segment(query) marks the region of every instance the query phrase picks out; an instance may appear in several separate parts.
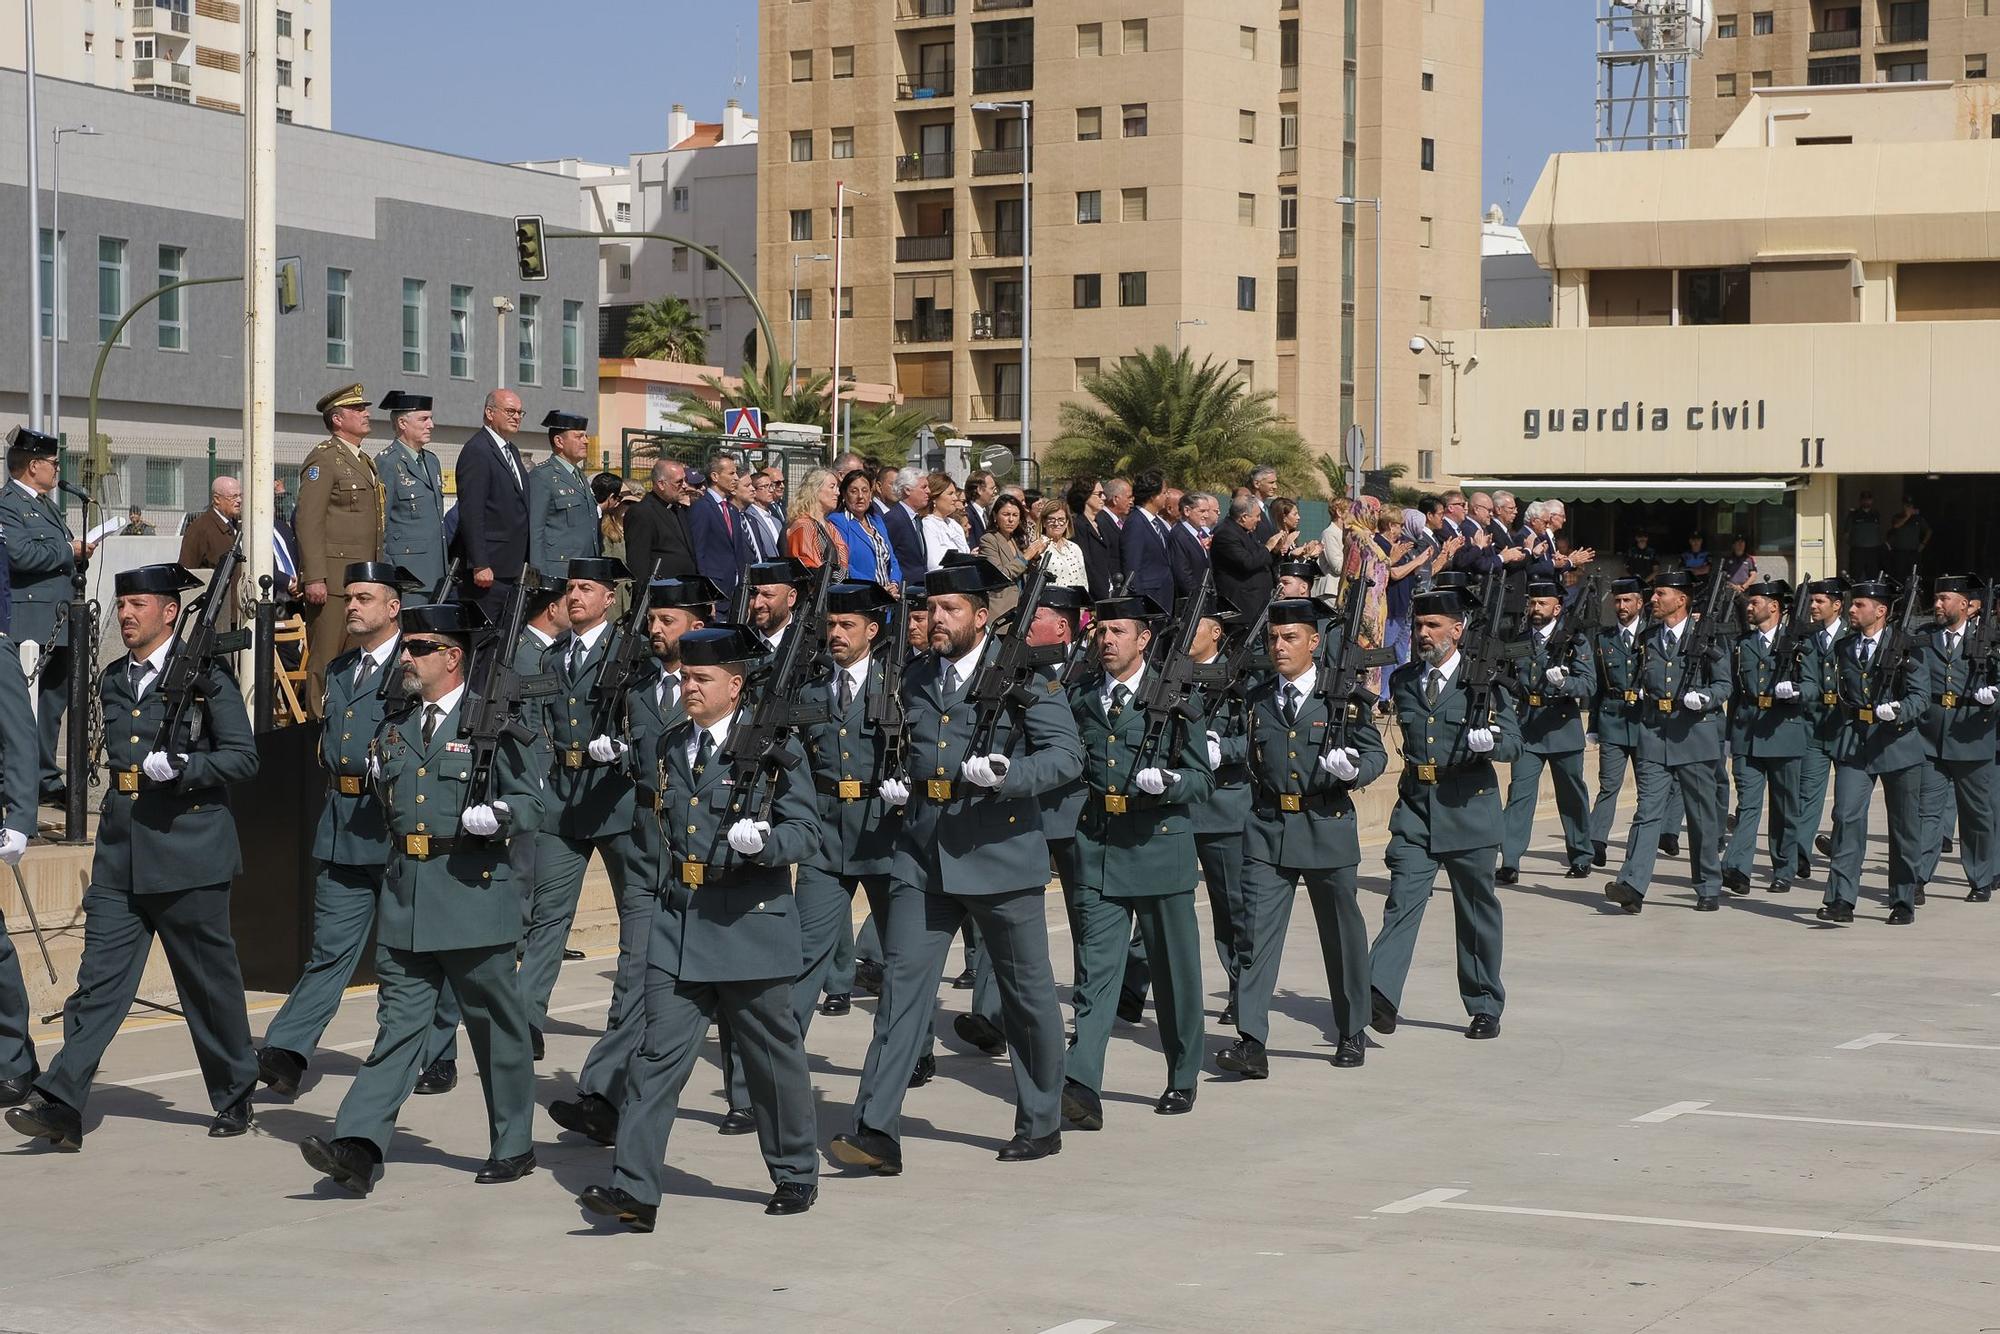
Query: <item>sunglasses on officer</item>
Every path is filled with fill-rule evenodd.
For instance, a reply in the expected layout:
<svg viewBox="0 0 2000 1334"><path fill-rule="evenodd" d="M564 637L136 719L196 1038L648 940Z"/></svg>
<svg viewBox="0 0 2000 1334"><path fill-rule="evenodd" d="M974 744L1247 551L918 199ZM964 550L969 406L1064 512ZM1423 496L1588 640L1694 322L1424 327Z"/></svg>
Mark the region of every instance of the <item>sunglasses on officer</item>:
<svg viewBox="0 0 2000 1334"><path fill-rule="evenodd" d="M405 637L402 646L402 653L414 658L424 657L443 649L461 647L447 640L425 639L416 639Z"/></svg>

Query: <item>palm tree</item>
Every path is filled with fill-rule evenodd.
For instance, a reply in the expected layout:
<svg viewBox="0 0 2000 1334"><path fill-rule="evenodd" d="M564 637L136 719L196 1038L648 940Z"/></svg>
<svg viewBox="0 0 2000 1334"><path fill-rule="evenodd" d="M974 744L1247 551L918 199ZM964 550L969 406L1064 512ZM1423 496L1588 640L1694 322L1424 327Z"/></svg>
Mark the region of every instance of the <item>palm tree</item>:
<svg viewBox="0 0 2000 1334"><path fill-rule="evenodd" d="M1295 494L1307 488L1313 473L1313 457L1294 427L1274 411L1275 391L1249 391L1237 375L1208 357L1195 367L1189 353L1160 346L1088 379L1084 387L1095 403L1072 402L1062 405L1059 433L1044 462L1049 476L1128 476L1158 468L1171 485L1229 493L1255 466L1277 467L1281 484Z"/></svg>
<svg viewBox="0 0 2000 1334"><path fill-rule="evenodd" d="M886 403L864 415L857 414L853 423L851 443L853 450L878 465L888 464L903 465L918 431L935 420L932 414L922 409L904 408Z"/></svg>
<svg viewBox="0 0 2000 1334"><path fill-rule="evenodd" d="M639 305L629 312L623 356L695 364L705 363L707 355L706 332L694 308L687 301L675 296L666 296L656 301Z"/></svg>
<svg viewBox="0 0 2000 1334"><path fill-rule="evenodd" d="M1315 455L1314 462L1324 482L1328 499L1346 498L1348 492L1348 471L1343 459L1333 454ZM1407 465L1400 462L1392 462L1384 465L1381 471L1385 479L1391 483L1388 489L1388 502L1405 506L1415 504L1425 493L1419 489L1392 484L1408 473Z"/></svg>
<svg viewBox="0 0 2000 1334"><path fill-rule="evenodd" d="M724 430L724 411L733 408L759 408L765 421L815 425L825 430L830 428L829 373L817 373L801 383L796 393L790 392L790 366L775 362L766 376L747 374L733 384L716 375L703 375L702 382L716 395L716 402L695 400L673 416L675 420L699 431L721 434Z"/></svg>

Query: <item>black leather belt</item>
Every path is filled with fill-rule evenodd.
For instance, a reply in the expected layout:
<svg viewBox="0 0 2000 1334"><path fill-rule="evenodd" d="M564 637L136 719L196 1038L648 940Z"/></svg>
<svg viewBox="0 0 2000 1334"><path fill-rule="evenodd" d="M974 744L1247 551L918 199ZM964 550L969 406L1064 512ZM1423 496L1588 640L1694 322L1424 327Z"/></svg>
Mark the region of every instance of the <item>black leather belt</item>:
<svg viewBox="0 0 2000 1334"><path fill-rule="evenodd" d="M1342 808L1342 794L1325 792L1304 794L1275 792L1260 785L1255 791L1256 803L1254 810L1258 818L1271 818L1282 813L1324 813Z"/></svg>
<svg viewBox="0 0 2000 1334"><path fill-rule="evenodd" d="M591 769L611 768L617 765L618 761L601 762L596 760L589 755L587 747L572 746L561 750L558 754L561 768L573 771Z"/></svg>
<svg viewBox="0 0 2000 1334"><path fill-rule="evenodd" d="M363 776L342 774L335 776L335 788L338 794L344 796L359 796L364 793L366 780Z"/></svg>
<svg viewBox="0 0 2000 1334"><path fill-rule="evenodd" d="M673 858L671 864L673 881L689 889L722 887L738 879L741 872L739 867L724 867L709 863Z"/></svg>
<svg viewBox="0 0 2000 1334"><path fill-rule="evenodd" d="M447 855L460 849L461 843L468 847L474 846L470 841L436 836L426 833L411 833L402 836L403 850L406 856L421 860Z"/></svg>
<svg viewBox="0 0 2000 1334"><path fill-rule="evenodd" d="M814 775L814 788L820 795L833 797L843 801L867 800L877 795L877 785L849 779L837 780Z"/></svg>

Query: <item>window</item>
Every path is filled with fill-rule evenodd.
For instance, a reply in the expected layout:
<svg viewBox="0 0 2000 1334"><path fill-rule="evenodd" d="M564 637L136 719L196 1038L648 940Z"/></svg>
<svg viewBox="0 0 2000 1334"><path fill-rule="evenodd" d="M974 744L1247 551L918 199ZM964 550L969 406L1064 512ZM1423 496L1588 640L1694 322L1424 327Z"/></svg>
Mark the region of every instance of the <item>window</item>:
<svg viewBox="0 0 2000 1334"><path fill-rule="evenodd" d="M1090 23L1077 25L1076 53L1077 57L1094 57L1102 54L1102 23Z"/></svg>
<svg viewBox="0 0 2000 1334"><path fill-rule="evenodd" d="M279 9L276 13L276 35L281 38L290 38L293 34L293 16L289 10Z"/></svg>
<svg viewBox="0 0 2000 1334"><path fill-rule="evenodd" d="M854 315L854 289L849 286L840 288L838 295L838 319L852 319Z"/></svg>
<svg viewBox="0 0 2000 1334"><path fill-rule="evenodd" d="M670 262L672 271L683 273L688 272L688 264L689 252L686 246L675 245L672 249Z"/></svg>
<svg viewBox="0 0 2000 1334"><path fill-rule="evenodd" d="M1123 137L1146 137L1148 130L1148 113L1147 104L1125 104L1122 109Z"/></svg>
<svg viewBox="0 0 2000 1334"><path fill-rule="evenodd" d="M790 135L790 160L795 163L812 161L813 148L811 131L793 131Z"/></svg>
<svg viewBox="0 0 2000 1334"><path fill-rule="evenodd" d="M1928 79L1928 62L1925 54L1896 60L1885 60L1881 62L1882 81L1891 82L1920 82Z"/></svg>
<svg viewBox="0 0 2000 1334"><path fill-rule="evenodd" d="M790 77L792 82L810 81L813 76L813 52L809 49L804 50L795 50L790 53Z"/></svg>
<svg viewBox="0 0 2000 1334"><path fill-rule="evenodd" d="M1148 48L1148 20L1142 18L1122 20L1122 50L1124 54L1144 53Z"/></svg>
<svg viewBox="0 0 2000 1334"><path fill-rule="evenodd" d="M854 126L834 127L831 132L830 147L830 159L852 159L855 155Z"/></svg>
<svg viewBox="0 0 2000 1334"><path fill-rule="evenodd" d="M149 508L168 509L180 505L180 464L178 460L170 459L149 458L144 461L144 483L145 503Z"/></svg>
<svg viewBox="0 0 2000 1334"><path fill-rule="evenodd" d="M308 77L303 80L303 96L309 99L312 95L312 79ZM308 49L311 43L308 40ZM308 38L310 37L310 33L308 33Z"/></svg>
<svg viewBox="0 0 2000 1334"><path fill-rule="evenodd" d="M854 77L854 46L848 46L831 48L831 78L836 79L850 79Z"/></svg>
<svg viewBox="0 0 2000 1334"><path fill-rule="evenodd" d="M1771 35L1774 31L1774 13L1770 11L1753 13L1753 35Z"/></svg>
<svg viewBox="0 0 2000 1334"><path fill-rule="evenodd" d="M1436 470L1436 451L1431 449L1419 449L1418 454L1418 480L1423 481L1430 481L1435 480Z"/></svg>
<svg viewBox="0 0 2000 1334"><path fill-rule="evenodd" d="M539 296L523 294L517 298L517 359L516 380L521 385L532 386L540 384Z"/></svg>
<svg viewBox="0 0 2000 1334"><path fill-rule="evenodd" d="M1102 221L1101 202L1101 191L1079 191L1076 196L1077 205L1076 220L1079 224L1094 224Z"/></svg>
<svg viewBox="0 0 2000 1334"><path fill-rule="evenodd" d="M629 201L617 201L615 208L615 219L619 222L629 222L631 218L631 205Z"/></svg>
<svg viewBox="0 0 2000 1334"><path fill-rule="evenodd" d="M582 302L567 299L562 306L562 388L577 389L581 387L582 336Z"/></svg>
<svg viewBox="0 0 2000 1334"><path fill-rule="evenodd" d="M1121 221L1128 222L1145 221L1147 217L1148 201L1148 193L1145 187L1121 189Z"/></svg>
<svg viewBox="0 0 2000 1334"><path fill-rule="evenodd" d="M1250 26L1239 26L1239 53L1243 59L1255 61L1257 54L1257 28Z"/></svg>
<svg viewBox="0 0 2000 1334"><path fill-rule="evenodd" d="M1734 72L1718 74L1715 77L1715 95L1719 98L1734 98L1737 94L1737 77Z"/></svg>
<svg viewBox="0 0 2000 1334"><path fill-rule="evenodd" d="M276 61L277 77L277 86L281 88L288 88L293 86L293 62L281 58Z"/></svg>
<svg viewBox="0 0 2000 1334"><path fill-rule="evenodd" d="M1119 276L1119 303L1121 307L1144 307L1147 303L1147 273L1143 271L1136 272L1122 272Z"/></svg>
<svg viewBox="0 0 2000 1334"><path fill-rule="evenodd" d="M472 304L473 290L470 286L453 284L450 289L449 334L449 375L455 379L471 379L472 341Z"/></svg>
<svg viewBox="0 0 2000 1334"><path fill-rule="evenodd" d="M1433 316L1433 300L1430 294L1418 294L1418 321L1420 325L1428 327L1434 323Z"/></svg>
<svg viewBox="0 0 2000 1334"><path fill-rule="evenodd" d="M293 113L291 109L281 107L277 109L277 118L278 122L288 124L293 122Z"/></svg>
<svg viewBox="0 0 2000 1334"><path fill-rule="evenodd" d="M1101 307L1101 274L1076 274L1073 279L1073 307L1077 309L1096 309Z"/></svg>
<svg viewBox="0 0 2000 1334"><path fill-rule="evenodd" d="M809 321L813 318L812 311L812 293L810 289L801 289L793 294L791 318L796 321Z"/></svg>
<svg viewBox="0 0 2000 1334"><path fill-rule="evenodd" d="M1102 139L1102 110L1098 107L1078 108L1076 115L1076 138L1080 141L1096 141Z"/></svg>
<svg viewBox="0 0 2000 1334"><path fill-rule="evenodd" d="M1432 247L1433 225L1433 219L1428 216L1420 216L1418 220L1418 242L1421 248L1428 248Z"/></svg>
<svg viewBox="0 0 2000 1334"><path fill-rule="evenodd" d="M1983 53L1968 53L1965 58L1965 78L1969 80L1988 78L1987 56Z"/></svg>
<svg viewBox="0 0 2000 1334"><path fill-rule="evenodd" d="M1255 360L1239 359L1236 363L1237 376L1246 392L1255 389Z"/></svg>
<svg viewBox="0 0 2000 1334"><path fill-rule="evenodd" d="M1275 297L1277 326L1275 335L1282 340L1291 340L1297 337L1297 268L1281 266L1278 270Z"/></svg>
<svg viewBox="0 0 2000 1334"><path fill-rule="evenodd" d="M1100 374L1100 358L1075 358L1074 363L1073 389L1083 390L1086 386L1086 382Z"/></svg>
<svg viewBox="0 0 2000 1334"><path fill-rule="evenodd" d="M113 330L124 314L126 303L126 240L100 236L98 266L99 294L99 343L110 342ZM128 337L120 332L117 345L128 346Z"/></svg>
<svg viewBox="0 0 2000 1334"><path fill-rule="evenodd" d="M421 375L426 373L425 350L426 316L426 283L422 280L404 278L402 284L402 369L407 374Z"/></svg>
<svg viewBox="0 0 2000 1334"><path fill-rule="evenodd" d="M808 242L813 239L812 214L811 209L792 209L790 213L790 239L794 242Z"/></svg>
<svg viewBox="0 0 2000 1334"><path fill-rule="evenodd" d="M1420 81L1421 92L1434 92L1435 85L1434 72L1430 70L1425 70L1421 72Z"/></svg>
<svg viewBox="0 0 2000 1334"><path fill-rule="evenodd" d="M1425 171L1435 171L1435 140L1425 136L1420 142L1420 168Z"/></svg>
<svg viewBox="0 0 2000 1334"><path fill-rule="evenodd" d="M47 227L40 231L41 305L39 328L39 336L45 338L55 336L67 340L67 272L66 233L61 234L65 244L58 248L55 234Z"/></svg>
<svg viewBox="0 0 2000 1334"><path fill-rule="evenodd" d="M840 237L851 239L854 235L854 206L846 206L840 209L838 233Z"/></svg>
<svg viewBox="0 0 2000 1334"><path fill-rule="evenodd" d="M1428 373L1419 373L1417 377L1417 404L1422 405L1429 405L1432 400L1432 376Z"/></svg>
<svg viewBox="0 0 2000 1334"><path fill-rule="evenodd" d="M163 351L187 351L187 328L184 299L186 290L178 290L161 296L157 303L157 347ZM185 247L162 245L158 247L158 288L184 280L188 277Z"/></svg>
<svg viewBox="0 0 2000 1334"><path fill-rule="evenodd" d="M1994 0L1965 0L1965 17L1993 17L1993 6Z"/></svg>
<svg viewBox="0 0 2000 1334"><path fill-rule="evenodd" d="M1256 221L1256 195L1252 193L1238 193L1238 217L1239 225L1248 226L1254 226Z"/></svg>
<svg viewBox="0 0 2000 1334"><path fill-rule="evenodd" d="M717 298L707 298L704 304L704 316L706 329L710 332L720 332L723 326L721 301Z"/></svg>
<svg viewBox="0 0 2000 1334"><path fill-rule="evenodd" d="M329 268L326 272L326 364L331 367L348 367L353 364L350 337L350 300L351 272L343 269Z"/></svg>
<svg viewBox="0 0 2000 1334"><path fill-rule="evenodd" d="M703 265L704 271L711 272L718 270L718 262L716 256L712 254L704 254L703 259Z"/></svg>
<svg viewBox="0 0 2000 1334"><path fill-rule="evenodd" d="M1254 311L1256 307L1256 278L1252 276L1238 276L1237 281L1237 310L1242 311Z"/></svg>
<svg viewBox="0 0 2000 1334"><path fill-rule="evenodd" d="M1737 35L1737 14L1717 14L1714 36L1719 39L1734 39Z"/></svg>
<svg viewBox="0 0 2000 1334"><path fill-rule="evenodd" d="M1753 71L1751 75L1751 88L1768 88L1772 86L1773 72L1769 70Z"/></svg>
<svg viewBox="0 0 2000 1334"><path fill-rule="evenodd" d="M1279 172L1297 172L1297 151L1299 144L1297 106L1294 102L1279 105Z"/></svg>
<svg viewBox="0 0 2000 1334"><path fill-rule="evenodd" d="M309 51L313 49L313 30L308 28L303 31L303 45L305 49Z"/></svg>
<svg viewBox="0 0 2000 1334"><path fill-rule="evenodd" d="M682 213L690 211L691 205L691 186L674 186L671 191L670 202L672 211ZM808 156L810 153L810 139L808 134Z"/></svg>
<svg viewBox="0 0 2000 1334"><path fill-rule="evenodd" d="M1238 117L1238 134L1239 142L1246 143L1254 143L1256 139L1256 116L1253 110L1239 110Z"/></svg>

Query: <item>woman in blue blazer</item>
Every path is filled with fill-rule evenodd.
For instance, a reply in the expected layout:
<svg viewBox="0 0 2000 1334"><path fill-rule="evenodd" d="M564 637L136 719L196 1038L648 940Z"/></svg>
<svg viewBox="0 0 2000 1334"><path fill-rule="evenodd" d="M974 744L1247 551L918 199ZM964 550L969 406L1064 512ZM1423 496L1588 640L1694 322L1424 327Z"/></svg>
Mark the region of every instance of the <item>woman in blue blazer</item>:
<svg viewBox="0 0 2000 1334"><path fill-rule="evenodd" d="M852 581L873 581L893 590L901 586L903 574L885 530L872 510L873 492L868 469L856 468L842 478L840 488L841 504L830 517L830 522L846 543L849 560L848 579Z"/></svg>

